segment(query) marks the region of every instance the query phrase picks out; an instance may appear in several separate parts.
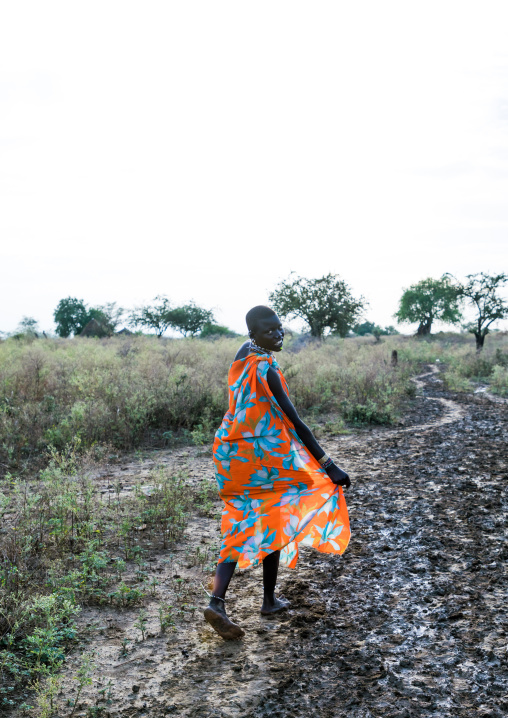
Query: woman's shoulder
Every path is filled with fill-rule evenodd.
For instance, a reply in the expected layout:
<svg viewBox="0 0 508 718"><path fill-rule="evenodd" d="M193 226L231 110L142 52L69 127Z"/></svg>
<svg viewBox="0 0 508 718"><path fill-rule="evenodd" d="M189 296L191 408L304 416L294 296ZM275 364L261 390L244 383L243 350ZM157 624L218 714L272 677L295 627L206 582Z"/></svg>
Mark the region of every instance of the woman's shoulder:
<svg viewBox="0 0 508 718"><path fill-rule="evenodd" d="M249 354L250 352L250 348L251 344L249 340L245 341L247 342L244 342L236 353L234 361L245 359Z"/></svg>

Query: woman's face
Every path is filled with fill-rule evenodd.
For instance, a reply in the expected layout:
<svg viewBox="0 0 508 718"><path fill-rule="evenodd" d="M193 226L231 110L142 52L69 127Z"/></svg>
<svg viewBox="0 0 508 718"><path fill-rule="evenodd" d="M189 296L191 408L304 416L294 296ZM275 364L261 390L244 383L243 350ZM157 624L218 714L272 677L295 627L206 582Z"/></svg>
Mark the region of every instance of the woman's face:
<svg viewBox="0 0 508 718"><path fill-rule="evenodd" d="M259 320L256 327L251 331L249 335L255 342L258 346L269 351L273 351L277 352L281 351L283 343L284 333L279 316L275 315L268 318Z"/></svg>

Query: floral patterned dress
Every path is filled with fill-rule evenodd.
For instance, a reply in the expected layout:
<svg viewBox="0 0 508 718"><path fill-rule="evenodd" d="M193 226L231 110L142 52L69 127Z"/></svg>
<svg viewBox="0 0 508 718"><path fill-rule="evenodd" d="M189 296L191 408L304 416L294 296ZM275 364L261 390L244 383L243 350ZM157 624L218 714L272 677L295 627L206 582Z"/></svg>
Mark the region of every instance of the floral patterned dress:
<svg viewBox="0 0 508 718"><path fill-rule="evenodd" d="M234 361L229 370L229 408L215 436L213 454L220 495L225 505L222 514L222 541L219 562L237 562L240 568L257 565L270 553L281 549L281 563L294 569L298 556L298 543L312 546L321 552L342 554L350 539L348 512L342 489L334 484L299 439L292 423L283 412L270 390L267 380L267 373L270 365L278 371L284 389L287 394L287 385L275 359L270 354L249 354L246 358Z"/></svg>

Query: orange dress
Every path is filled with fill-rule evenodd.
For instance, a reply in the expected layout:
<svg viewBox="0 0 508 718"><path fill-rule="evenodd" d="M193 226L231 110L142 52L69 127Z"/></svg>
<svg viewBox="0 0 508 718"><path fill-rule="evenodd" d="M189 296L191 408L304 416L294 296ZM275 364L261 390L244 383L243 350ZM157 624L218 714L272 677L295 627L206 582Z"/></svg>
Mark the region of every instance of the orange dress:
<svg viewBox="0 0 508 718"><path fill-rule="evenodd" d="M240 568L257 565L270 553L281 549L281 563L293 568L297 563L299 542L326 553L343 553L348 545L350 534L348 512L342 488L334 484L301 442L291 421L286 417L272 393L267 382L267 373L270 365L278 371L284 389L287 394L287 385L275 359L270 354L249 354L246 358L234 361L229 370L229 408L215 436L213 454L220 495L225 504L221 521L222 539L219 562L237 562Z"/></svg>

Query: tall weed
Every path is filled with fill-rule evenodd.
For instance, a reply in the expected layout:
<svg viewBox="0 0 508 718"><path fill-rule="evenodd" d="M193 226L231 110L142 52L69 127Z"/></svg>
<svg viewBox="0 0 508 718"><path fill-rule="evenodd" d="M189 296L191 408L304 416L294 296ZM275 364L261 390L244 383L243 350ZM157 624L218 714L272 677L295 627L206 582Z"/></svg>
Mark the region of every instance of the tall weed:
<svg viewBox="0 0 508 718"><path fill-rule="evenodd" d="M191 509L209 511L202 487L194 488L187 483L184 475L173 475L164 467L153 471L146 486L139 484L129 491L114 491L105 496L99 490L94 477L98 468L91 452L80 453L76 443L59 452L53 450L48 464L33 481L9 476L3 481L2 524L0 535L0 712L14 705L16 695L20 703L27 685L37 684L41 677L54 674L64 659L66 647L76 636L75 618L85 603L103 604L110 603L123 607L139 603L146 593L148 577L143 569L142 553L149 548L163 549L175 544L183 535ZM121 578L128 565L136 566L137 585L126 585Z"/></svg>
<svg viewBox="0 0 508 718"><path fill-rule="evenodd" d="M222 338L215 341L158 339L154 337L136 336L104 339L53 339L26 342L9 339L0 343L0 474L25 466L42 465L50 446L59 450L78 439L82 448L106 442L120 449L131 449L139 445L165 446L181 433L198 446L209 442L226 409L228 368L238 348L239 339ZM507 366L506 336L499 333L488 337L484 351L478 358L470 335L444 334L424 341L396 335L377 342L369 338L342 339L330 338L323 342L313 342L296 351L302 344L294 341L295 351L291 352L291 340L278 358L289 382L292 397L299 410L313 414L332 411L348 422L389 423L394 421L406 396L412 391L408 378L420 364L439 360L447 365L450 382L469 386L468 380L490 379L495 366ZM390 363L392 349L398 350L399 364L394 370ZM493 389L503 385L496 379Z"/></svg>

